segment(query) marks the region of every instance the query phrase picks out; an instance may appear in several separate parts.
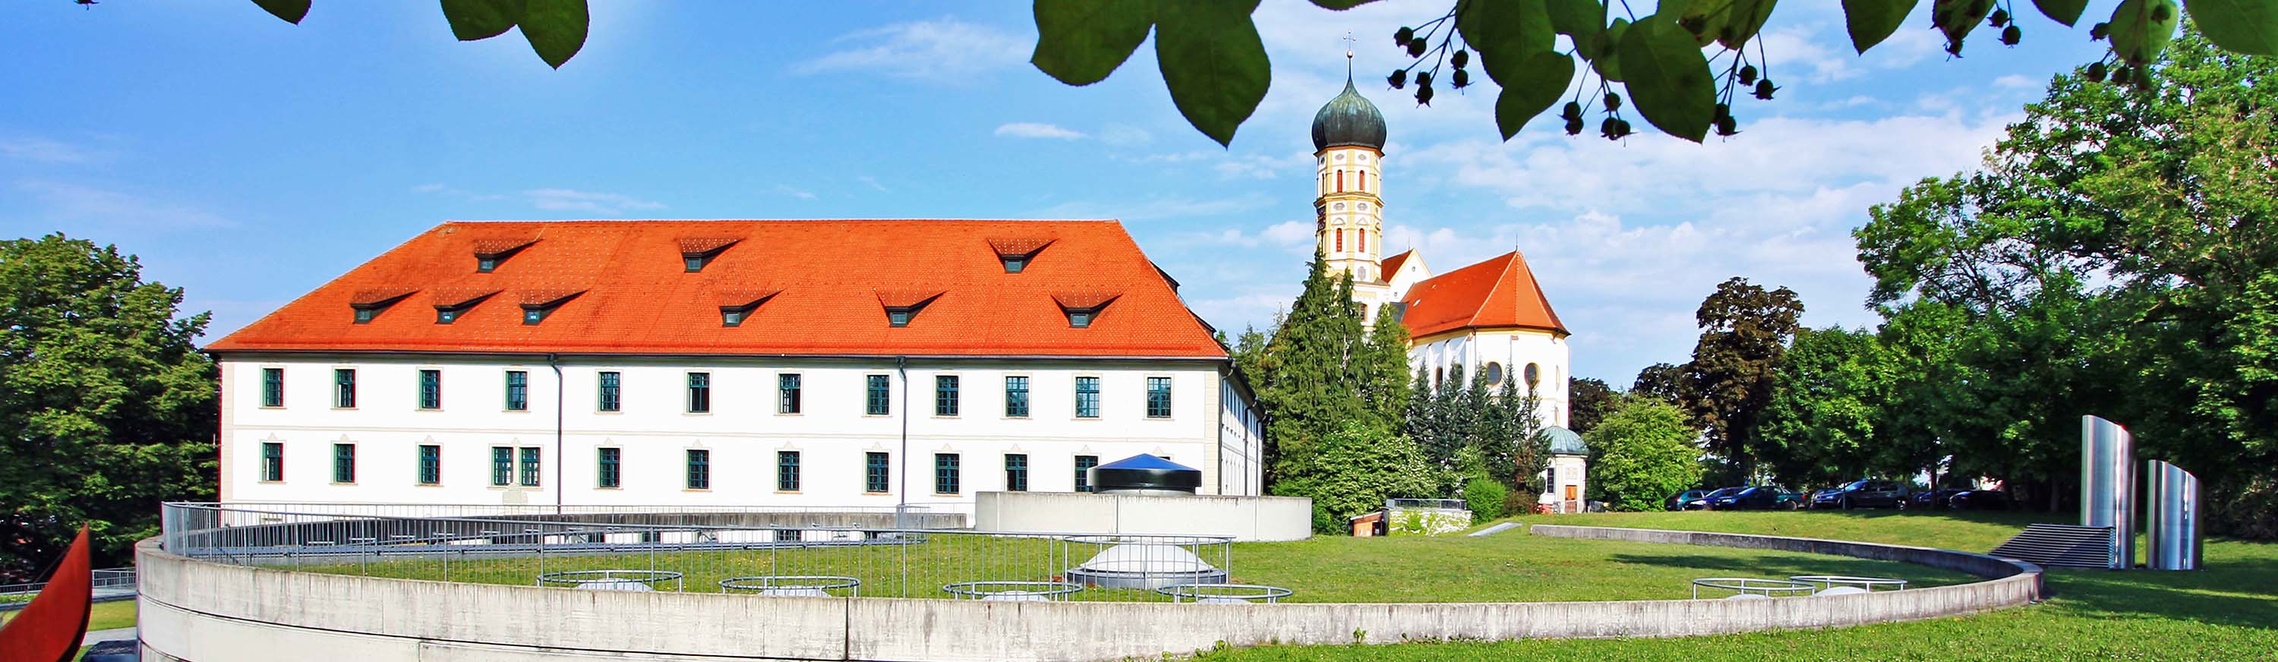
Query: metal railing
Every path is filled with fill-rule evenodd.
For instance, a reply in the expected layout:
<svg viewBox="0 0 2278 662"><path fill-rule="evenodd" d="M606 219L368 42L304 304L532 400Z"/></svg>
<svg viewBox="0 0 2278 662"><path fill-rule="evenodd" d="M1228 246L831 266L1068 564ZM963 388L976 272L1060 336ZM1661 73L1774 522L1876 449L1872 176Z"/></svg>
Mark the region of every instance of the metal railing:
<svg viewBox="0 0 2278 662"><path fill-rule="evenodd" d="M101 569L92 570L92 589L99 595L109 591L133 591L136 586L136 571L133 567ZM20 608L45 588L47 582L0 584L0 610Z"/></svg>
<svg viewBox="0 0 2278 662"><path fill-rule="evenodd" d="M168 503L163 506L161 544L167 551L203 561L297 571L441 581L575 587L566 589L731 592L722 586L763 585L771 578L826 577L854 579L863 597L951 598L944 586L977 582L1071 582L1086 585L1066 600L1168 601L1152 589L1173 584L1225 582L1232 568L1231 537L973 532L961 528L963 516L931 518L935 527L895 527L895 521L930 521L891 509L574 508L555 515L552 507L440 506L329 506L302 510L303 504ZM646 577L672 575L674 581L561 582L560 577L617 576L601 570Z"/></svg>

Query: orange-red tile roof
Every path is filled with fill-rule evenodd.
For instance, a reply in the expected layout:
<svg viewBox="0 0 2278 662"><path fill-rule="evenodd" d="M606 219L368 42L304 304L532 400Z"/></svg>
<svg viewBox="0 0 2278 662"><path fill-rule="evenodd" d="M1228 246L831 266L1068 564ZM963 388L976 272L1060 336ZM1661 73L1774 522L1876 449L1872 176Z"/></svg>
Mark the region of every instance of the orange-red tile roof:
<svg viewBox="0 0 2278 662"><path fill-rule="evenodd" d="M1381 261L1379 272L1384 279L1388 280L1397 273L1414 251L1412 249L1385 258Z"/></svg>
<svg viewBox="0 0 2278 662"><path fill-rule="evenodd" d="M1409 289L1402 300L1406 305L1403 321L1416 339L1462 329L1498 329L1519 328L1549 330L1563 335L1568 333L1551 307L1523 257L1515 251L1418 282Z"/></svg>
<svg viewBox="0 0 2278 662"><path fill-rule="evenodd" d="M974 356L1226 358L1226 353L1117 221L816 220L453 222L438 225L207 347L214 352L299 351L344 352L569 353L637 355ZM1073 293L1114 299L1087 328L1071 328L1060 301ZM1017 274L1005 273L999 254L1008 241L1044 248ZM574 293L540 324L525 326L519 304ZM905 328L890 327L884 306L934 296ZM684 251L722 245L736 239L697 273L685 273ZM386 297L401 297L368 324L354 324L352 303L370 304ZM476 273L476 254L518 245L491 273ZM436 324L435 305L457 305L482 298L452 324ZM724 327L720 308L759 303L740 326Z"/></svg>

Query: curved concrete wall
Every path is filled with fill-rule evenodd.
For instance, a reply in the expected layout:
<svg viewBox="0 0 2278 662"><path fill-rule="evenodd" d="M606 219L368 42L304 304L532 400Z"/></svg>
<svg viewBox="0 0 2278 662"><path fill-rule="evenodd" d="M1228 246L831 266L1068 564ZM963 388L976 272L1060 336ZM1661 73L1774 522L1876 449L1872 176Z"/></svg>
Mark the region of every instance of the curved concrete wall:
<svg viewBox="0 0 2278 662"><path fill-rule="evenodd" d="M977 495L974 524L978 531L1013 532L1233 536L1237 541L1290 541L1307 539L1311 534L1311 499L1299 497L1213 496L1209 495L1171 496L1037 492L982 492Z"/></svg>
<svg viewBox="0 0 2278 662"><path fill-rule="evenodd" d="M1538 637L1678 636L1851 625L1962 614L2030 603L2040 595L2039 568L1969 553L1858 543L1717 534L1540 526L1543 535L1783 549L1918 562L1995 577L1985 582L1861 595L1749 601L1695 600L1538 603L1196 605L1155 603L1022 603L866 598L770 598L744 595L604 592L372 578L292 572L200 562L166 553L149 540L137 547L142 590L141 637L150 652L182 659L252 661L326 659L352 650L357 659L438 662L602 659L646 661L775 658L846 660L1109 660L1205 649L1217 644L1352 643L1358 631L1371 643L1418 639L1506 639Z"/></svg>

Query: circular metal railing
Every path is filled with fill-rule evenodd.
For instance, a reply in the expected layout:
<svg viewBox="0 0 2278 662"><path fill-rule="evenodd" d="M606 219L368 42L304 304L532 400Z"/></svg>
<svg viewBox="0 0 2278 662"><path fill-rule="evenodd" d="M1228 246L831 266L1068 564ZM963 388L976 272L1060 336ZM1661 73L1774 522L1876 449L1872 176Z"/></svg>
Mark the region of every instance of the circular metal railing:
<svg viewBox="0 0 2278 662"><path fill-rule="evenodd" d="M1195 583L1174 585L1153 589L1158 593L1172 597L1174 602L1193 602L1203 604L1243 604L1261 600L1270 604L1295 593L1290 589L1263 585L1219 583Z"/></svg>
<svg viewBox="0 0 2278 662"><path fill-rule="evenodd" d="M684 574L674 571L619 569L598 570L557 571L540 574L537 578L537 586L564 586L588 590L651 591L656 589L657 583L672 582L674 591L684 590Z"/></svg>
<svg viewBox="0 0 2278 662"><path fill-rule="evenodd" d="M1735 592L1724 599L1754 599L1811 595L1816 589L1811 584L1790 580L1754 578L1714 577L1692 580L1692 599L1699 599L1702 587Z"/></svg>
<svg viewBox="0 0 2278 662"><path fill-rule="evenodd" d="M1085 590L1082 585L1061 581L974 581L948 584L942 587L943 591L959 598L987 601L1018 602L1042 602L1067 600L1069 595Z"/></svg>
<svg viewBox="0 0 2278 662"><path fill-rule="evenodd" d="M832 597L831 590L851 590L852 597L859 597L861 580L855 577L824 575L757 575L727 578L717 582L723 593L756 593L764 596L787 597Z"/></svg>

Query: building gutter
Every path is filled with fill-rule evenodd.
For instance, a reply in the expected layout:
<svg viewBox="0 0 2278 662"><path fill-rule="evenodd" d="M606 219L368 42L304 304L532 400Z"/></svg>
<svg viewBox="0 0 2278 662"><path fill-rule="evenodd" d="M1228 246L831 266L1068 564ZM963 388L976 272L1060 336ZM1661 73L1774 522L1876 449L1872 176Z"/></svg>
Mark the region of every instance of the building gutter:
<svg viewBox="0 0 2278 662"><path fill-rule="evenodd" d="M560 365L558 355L549 353L546 357L547 363L556 376L557 395L555 435L556 439L555 451L556 479L553 484L556 495L556 515L562 515L567 487L563 482L563 471L567 460L564 448L564 429L566 398L566 385Z"/></svg>

